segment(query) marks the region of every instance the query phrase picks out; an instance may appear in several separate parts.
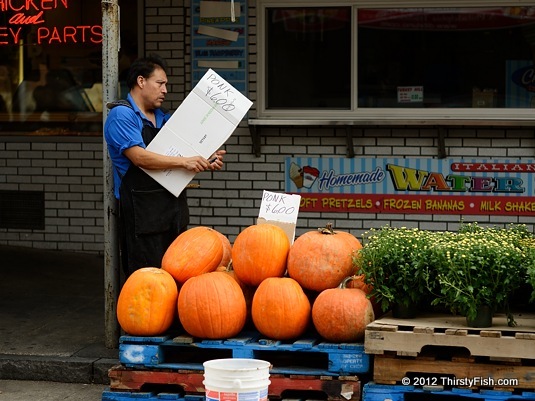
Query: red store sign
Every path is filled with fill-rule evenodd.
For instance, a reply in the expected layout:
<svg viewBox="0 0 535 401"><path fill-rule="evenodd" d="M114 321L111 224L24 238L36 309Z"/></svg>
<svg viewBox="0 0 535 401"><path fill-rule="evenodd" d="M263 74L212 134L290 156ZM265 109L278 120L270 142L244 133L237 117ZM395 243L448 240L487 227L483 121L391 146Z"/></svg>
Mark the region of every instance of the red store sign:
<svg viewBox="0 0 535 401"><path fill-rule="evenodd" d="M102 43L102 25L97 25L81 24L53 25L47 24L47 16L53 13L63 13L69 17L69 0L0 0L0 11L6 16L7 26L0 26L0 46L21 44L29 30L32 33L33 43L27 43L38 45L71 44L87 43L94 44L98 44Z"/></svg>

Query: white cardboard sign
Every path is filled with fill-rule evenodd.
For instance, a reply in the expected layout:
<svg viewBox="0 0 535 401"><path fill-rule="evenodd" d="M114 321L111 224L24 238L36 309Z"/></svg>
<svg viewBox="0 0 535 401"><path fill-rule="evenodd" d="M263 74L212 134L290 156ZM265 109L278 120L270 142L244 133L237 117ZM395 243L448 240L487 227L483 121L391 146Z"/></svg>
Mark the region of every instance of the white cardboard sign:
<svg viewBox="0 0 535 401"><path fill-rule="evenodd" d="M276 225L282 228L286 233L290 241L290 244L293 244L295 236L295 231L300 204L301 196L292 194L277 193L264 190L257 223L259 224L268 223Z"/></svg>
<svg viewBox="0 0 535 401"><path fill-rule="evenodd" d="M198 155L208 158L226 142L252 105L251 101L211 69L209 69L147 147L147 150L164 155L189 157ZM196 174L183 169L167 169L163 170L143 170L177 197Z"/></svg>

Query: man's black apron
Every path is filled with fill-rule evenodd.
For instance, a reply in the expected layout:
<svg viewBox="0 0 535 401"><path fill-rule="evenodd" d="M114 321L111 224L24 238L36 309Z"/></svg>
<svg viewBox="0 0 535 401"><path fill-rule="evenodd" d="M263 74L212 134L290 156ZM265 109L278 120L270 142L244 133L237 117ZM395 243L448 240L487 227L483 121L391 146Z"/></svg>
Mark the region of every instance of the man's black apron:
<svg viewBox="0 0 535 401"><path fill-rule="evenodd" d="M137 166L132 163L122 179L120 190L121 249L123 268L127 276L141 267L161 267L161 261L165 252L173 240L182 232L186 230L189 222L189 213L185 189L177 198ZM160 130L143 119L143 126L142 135L145 145L149 144ZM131 106L122 102L111 106L118 105Z"/></svg>

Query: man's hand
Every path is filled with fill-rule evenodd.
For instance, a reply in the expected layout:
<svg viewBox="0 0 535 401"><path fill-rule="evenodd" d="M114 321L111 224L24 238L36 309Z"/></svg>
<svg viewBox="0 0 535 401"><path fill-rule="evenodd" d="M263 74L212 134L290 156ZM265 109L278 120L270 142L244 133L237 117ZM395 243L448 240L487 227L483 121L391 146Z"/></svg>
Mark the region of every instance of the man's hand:
<svg viewBox="0 0 535 401"><path fill-rule="evenodd" d="M138 146L134 146L124 151L124 155L129 158L132 163L138 167L150 170L183 168L189 171L197 173L207 170L220 170L223 166L223 158L226 153L226 150L218 150L208 159L201 156L184 157L180 157L161 155L147 150Z"/></svg>
<svg viewBox="0 0 535 401"><path fill-rule="evenodd" d="M208 160L201 156L195 156L191 157L184 157L184 168L188 170L189 171L197 173L200 172L210 169L212 169L212 166Z"/></svg>
<svg viewBox="0 0 535 401"><path fill-rule="evenodd" d="M221 170L224 164L223 162L223 158L227 151L223 150L217 150L209 159L209 161L211 165L211 169L214 170Z"/></svg>

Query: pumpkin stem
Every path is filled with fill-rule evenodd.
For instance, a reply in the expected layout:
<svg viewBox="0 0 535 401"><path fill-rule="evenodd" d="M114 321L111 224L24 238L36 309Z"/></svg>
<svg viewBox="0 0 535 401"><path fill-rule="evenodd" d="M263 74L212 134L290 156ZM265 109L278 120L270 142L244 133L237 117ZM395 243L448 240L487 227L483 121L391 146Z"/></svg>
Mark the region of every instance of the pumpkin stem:
<svg viewBox="0 0 535 401"><path fill-rule="evenodd" d="M318 231L323 234L331 235L335 234L333 227L333 223L332 222L328 222L325 227L321 228L323 227L318 228Z"/></svg>
<svg viewBox="0 0 535 401"><path fill-rule="evenodd" d="M353 280L354 280L354 276L349 276L345 278L344 278L337 288L342 289L346 289L347 287L347 283Z"/></svg>

